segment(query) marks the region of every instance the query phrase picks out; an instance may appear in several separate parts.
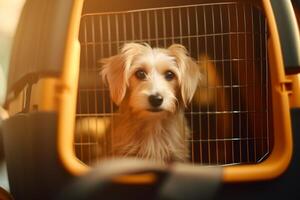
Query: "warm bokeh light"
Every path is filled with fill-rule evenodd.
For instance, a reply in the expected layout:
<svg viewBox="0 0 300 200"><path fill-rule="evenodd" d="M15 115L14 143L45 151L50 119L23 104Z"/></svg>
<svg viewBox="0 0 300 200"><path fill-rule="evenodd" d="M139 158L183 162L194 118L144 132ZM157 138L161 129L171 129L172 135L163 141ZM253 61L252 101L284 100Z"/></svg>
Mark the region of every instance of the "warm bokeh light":
<svg viewBox="0 0 300 200"><path fill-rule="evenodd" d="M20 12L20 10L22 7L25 1L26 0L0 0L0 38L2 34L11 34L13 33L17 23Z"/></svg>
<svg viewBox="0 0 300 200"><path fill-rule="evenodd" d="M25 0L0 0L0 55L0 105L2 105L3 104L6 93L6 76L8 72L9 57L10 49L11 51L12 40L22 8L24 4Z"/></svg>

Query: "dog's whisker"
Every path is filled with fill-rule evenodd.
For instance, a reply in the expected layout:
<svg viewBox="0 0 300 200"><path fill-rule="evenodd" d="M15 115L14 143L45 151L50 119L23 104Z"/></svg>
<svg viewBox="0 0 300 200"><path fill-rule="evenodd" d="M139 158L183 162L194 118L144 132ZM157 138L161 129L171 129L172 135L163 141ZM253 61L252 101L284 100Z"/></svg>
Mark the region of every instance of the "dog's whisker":
<svg viewBox="0 0 300 200"><path fill-rule="evenodd" d="M175 104L178 108L180 104L178 99L175 97L174 96Z"/></svg>

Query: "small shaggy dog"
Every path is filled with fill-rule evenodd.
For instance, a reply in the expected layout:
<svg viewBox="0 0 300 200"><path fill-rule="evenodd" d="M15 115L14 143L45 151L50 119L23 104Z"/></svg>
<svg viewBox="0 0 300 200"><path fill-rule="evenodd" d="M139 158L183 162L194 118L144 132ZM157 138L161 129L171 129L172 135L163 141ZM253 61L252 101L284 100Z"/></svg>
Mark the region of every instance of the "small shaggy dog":
<svg viewBox="0 0 300 200"><path fill-rule="evenodd" d="M124 45L119 54L103 60L102 76L109 86L111 99L119 106L119 114L113 117L111 124L112 134L112 155L115 157L134 157L152 160L157 162L166 163L173 161L179 161L184 162L189 160L189 146L187 140L190 136L189 130L185 120L184 109L192 99L198 84L200 77L199 67L188 54L184 46L177 44L171 45L168 49L156 48L151 48L148 44L129 43Z"/></svg>

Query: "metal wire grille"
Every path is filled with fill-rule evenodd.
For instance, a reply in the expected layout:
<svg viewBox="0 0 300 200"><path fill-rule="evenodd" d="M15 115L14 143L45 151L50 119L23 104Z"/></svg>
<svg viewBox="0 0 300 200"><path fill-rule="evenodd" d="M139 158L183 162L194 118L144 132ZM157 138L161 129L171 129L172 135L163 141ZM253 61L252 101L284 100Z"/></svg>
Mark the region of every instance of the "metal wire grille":
<svg viewBox="0 0 300 200"><path fill-rule="evenodd" d="M252 5L233 3L218 3L138 10L122 12L85 14L82 18L80 32L81 53L80 76L76 117L77 121L74 146L77 156L85 163L90 164L106 156L110 146L109 134L103 134L104 130L109 126L111 116L117 112L117 107L110 101L108 89L103 85L100 77L98 60L117 54L119 49L124 43L132 41L139 42L146 42L155 47L167 47L174 43L183 44L189 51L190 55L201 62L200 56L205 54L209 61L204 66L202 70L206 78L196 94L193 102L186 111L186 115L192 134L190 141L191 155L191 162L195 163L224 165L225 164L256 163L262 161L268 154L272 146L270 107L267 53L266 43L267 37L267 29L264 15Z"/></svg>

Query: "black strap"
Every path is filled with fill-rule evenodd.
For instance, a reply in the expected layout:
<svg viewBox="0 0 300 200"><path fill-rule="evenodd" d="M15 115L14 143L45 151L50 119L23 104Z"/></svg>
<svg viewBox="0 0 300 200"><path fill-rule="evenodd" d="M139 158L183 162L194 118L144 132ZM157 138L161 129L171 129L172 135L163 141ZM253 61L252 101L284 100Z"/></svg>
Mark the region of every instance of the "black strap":
<svg viewBox="0 0 300 200"><path fill-rule="evenodd" d="M217 167L193 167L192 165L182 164L173 164L169 166L163 166L153 163L145 161L128 159L123 159L121 160L108 161L102 163L86 175L78 178L71 182L69 186L63 190L58 199L62 199L66 200L70 199L75 200L102 199L160 199L164 200L175 199L213 199L214 196L221 182L221 168ZM152 184L125 184L113 182L112 179L118 176L123 175L143 174L144 173L154 173L156 176L156 181Z"/></svg>
<svg viewBox="0 0 300 200"><path fill-rule="evenodd" d="M209 166L204 167L182 164L175 164L171 167L169 175L165 180L160 190L160 199L165 199L188 200L199 199L203 200L207 199L213 199L218 189L221 184L221 175L222 170L221 167L207 167Z"/></svg>

